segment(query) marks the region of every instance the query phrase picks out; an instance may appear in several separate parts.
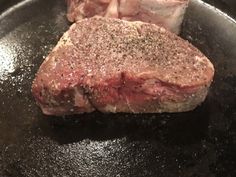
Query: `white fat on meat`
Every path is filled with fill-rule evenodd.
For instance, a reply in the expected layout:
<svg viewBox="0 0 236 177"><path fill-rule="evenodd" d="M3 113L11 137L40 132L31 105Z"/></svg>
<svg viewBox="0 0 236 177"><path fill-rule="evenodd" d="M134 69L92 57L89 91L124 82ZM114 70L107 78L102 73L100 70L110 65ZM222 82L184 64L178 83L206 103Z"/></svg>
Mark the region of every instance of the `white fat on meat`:
<svg viewBox="0 0 236 177"><path fill-rule="evenodd" d="M164 27L173 32L178 34L180 31L180 29L186 9L188 5L189 0L67 0L68 4L68 19L71 21L75 21L79 20L83 18L91 17L96 15L101 16L112 18L120 18L124 20L133 21L141 21L156 24Z"/></svg>
<svg viewBox="0 0 236 177"><path fill-rule="evenodd" d="M111 2L109 4L105 14L105 17L114 18L119 18L119 7L118 0L111 0Z"/></svg>

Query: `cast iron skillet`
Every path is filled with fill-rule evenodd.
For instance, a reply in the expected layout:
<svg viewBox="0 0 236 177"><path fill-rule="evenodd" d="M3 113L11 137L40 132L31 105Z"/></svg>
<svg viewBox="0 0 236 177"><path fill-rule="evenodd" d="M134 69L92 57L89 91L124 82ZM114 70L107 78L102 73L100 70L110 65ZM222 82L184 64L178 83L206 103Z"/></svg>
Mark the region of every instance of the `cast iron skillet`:
<svg viewBox="0 0 236 177"><path fill-rule="evenodd" d="M103 114L99 112L69 117L52 117L44 116L36 105L32 97L30 89L33 78L43 59L57 42L61 35L68 29L69 25L65 17L66 7L63 0L28 0L22 1L6 0L0 2L0 134L0 176L24 177L45 176L90 176L127 177L131 176L138 177L144 176L175 177L179 176L184 177L236 177L236 155L236 24L234 20L215 8L198 0L191 1L184 23L181 36L192 43L208 56L215 65L216 73L214 81L206 101L194 111L186 113L170 114L144 114L140 115L124 114Z"/></svg>

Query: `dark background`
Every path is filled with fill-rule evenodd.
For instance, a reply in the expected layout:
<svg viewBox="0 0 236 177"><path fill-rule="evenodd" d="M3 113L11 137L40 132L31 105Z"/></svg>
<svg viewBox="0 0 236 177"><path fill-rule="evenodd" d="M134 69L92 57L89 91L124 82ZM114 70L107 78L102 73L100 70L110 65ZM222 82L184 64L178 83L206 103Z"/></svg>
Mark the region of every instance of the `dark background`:
<svg viewBox="0 0 236 177"><path fill-rule="evenodd" d="M220 9L228 14L233 17L236 17L236 1L234 0L203 0L206 2L213 5L214 6Z"/></svg>
<svg viewBox="0 0 236 177"><path fill-rule="evenodd" d="M229 177L236 177L236 55L236 26L234 22L213 9L193 1L188 9L183 25L181 36L189 41L201 50L204 54L210 58L216 69L215 77L211 89L205 102L195 110L187 113L173 114L144 114L140 115L122 114L102 114L97 112L89 114L67 118L50 117L42 115L40 109L36 106L30 90L31 84L34 76L45 56L57 42L61 35L68 29L69 25L65 17L66 7L63 0L31 0L18 8L12 8L4 15L0 15L0 45L6 60L15 60L14 71L7 73L4 81L0 83L0 177L67 177L72 176L131 177ZM231 16L235 16L235 1L215 1L210 1L210 3L224 10ZM0 0L0 8L1 12L19 1Z"/></svg>

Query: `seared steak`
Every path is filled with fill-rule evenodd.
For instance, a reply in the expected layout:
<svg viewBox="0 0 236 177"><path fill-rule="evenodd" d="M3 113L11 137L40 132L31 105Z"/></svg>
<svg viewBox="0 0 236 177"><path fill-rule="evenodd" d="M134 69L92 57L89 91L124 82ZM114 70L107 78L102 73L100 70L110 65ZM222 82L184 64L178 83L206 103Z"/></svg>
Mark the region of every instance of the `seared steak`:
<svg viewBox="0 0 236 177"><path fill-rule="evenodd" d="M192 110L202 102L204 101L213 78L214 73L214 69L211 63L201 52L186 41L161 27L151 24L140 22L131 22L110 18L94 17L75 22L63 36L53 50L45 60L41 66L32 85L32 92L37 102L45 114L52 115L59 115L74 114L98 110L104 112L158 113L165 112L179 112Z"/></svg>
<svg viewBox="0 0 236 177"><path fill-rule="evenodd" d="M140 21L152 23L160 25L165 27L173 32L179 33L184 14L189 0L66 0L68 7L68 11L67 18L72 22L97 15L101 16L124 19L131 21Z"/></svg>

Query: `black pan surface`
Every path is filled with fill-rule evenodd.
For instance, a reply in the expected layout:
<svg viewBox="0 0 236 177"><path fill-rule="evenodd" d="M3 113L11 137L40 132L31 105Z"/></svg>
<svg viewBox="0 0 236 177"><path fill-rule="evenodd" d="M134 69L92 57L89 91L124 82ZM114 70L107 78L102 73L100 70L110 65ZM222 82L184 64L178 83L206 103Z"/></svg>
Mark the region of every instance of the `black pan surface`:
<svg viewBox="0 0 236 177"><path fill-rule="evenodd" d="M44 177L66 176L137 177L155 176L160 177L236 177L236 171L236 41L236 22L217 9L199 0L192 0L186 15L181 36L192 43L208 56L215 65L216 73L215 79L206 101L194 111L186 113L170 114L143 114L139 115L125 114L102 114L98 112L90 114L79 115L68 117L52 117L44 116L36 105L30 91L32 80L43 59L57 42L61 35L68 29L69 25L65 17L66 7L63 0L21 0L0 1L0 177Z"/></svg>

